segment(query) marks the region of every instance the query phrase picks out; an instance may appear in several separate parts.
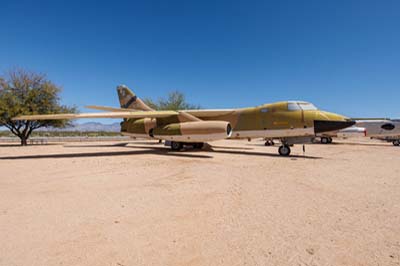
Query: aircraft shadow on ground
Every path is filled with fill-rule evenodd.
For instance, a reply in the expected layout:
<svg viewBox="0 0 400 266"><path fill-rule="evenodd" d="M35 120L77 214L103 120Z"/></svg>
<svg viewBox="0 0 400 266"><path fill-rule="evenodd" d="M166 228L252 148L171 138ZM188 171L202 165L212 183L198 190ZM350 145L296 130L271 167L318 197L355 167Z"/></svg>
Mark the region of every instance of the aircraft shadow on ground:
<svg viewBox="0 0 400 266"><path fill-rule="evenodd" d="M373 146L382 147L393 147L393 145L389 145L384 143L350 143L340 142L342 143L336 142L325 144L320 143L316 142L318 143L309 143L305 144L306 146L309 145L319 145L328 147L334 145L340 145L359 146L364 146L375 147ZM247 144L245 145L252 146L266 146L263 144ZM268 146L271 147L278 147L281 145L277 144L273 146ZM300 144L299 144L297 145L302 145Z"/></svg>
<svg viewBox="0 0 400 266"><path fill-rule="evenodd" d="M261 156L266 157L264 156L273 157L277 157L287 159L299 158L310 159L323 159L323 157L310 156L302 155L298 155L282 156L278 154L273 153L255 152L244 151L232 150L211 150L211 152L216 153L232 154L243 155L257 156Z"/></svg>
<svg viewBox="0 0 400 266"><path fill-rule="evenodd" d="M21 147L21 145L19 144L14 143L16 144L0 144L0 147Z"/></svg>
<svg viewBox="0 0 400 266"><path fill-rule="evenodd" d="M214 146L214 145L210 147L215 148L223 149L232 150L254 150L254 148L250 148L238 147L234 147L218 146Z"/></svg>
<svg viewBox="0 0 400 266"><path fill-rule="evenodd" d="M277 157L287 159L295 158L316 159L322 159L322 157L308 156L298 155L282 156L276 153L255 152L247 151L250 149L243 150L239 150L242 148L238 147L228 147L229 149L224 148L226 147L216 146L211 146L211 148L201 149L202 150L196 149L189 149L186 151L193 153L193 152L197 153L202 152L219 153L228 154L241 155L245 155L266 157ZM144 146L140 146L134 145L136 146L128 146L125 148L138 148L149 149L149 147ZM154 147L150 147L150 149L161 149L168 150L169 148L160 147L156 148ZM185 154L185 151L181 152Z"/></svg>
<svg viewBox="0 0 400 266"><path fill-rule="evenodd" d="M6 156L0 157L0 160L10 160L33 159L43 159L66 158L73 158L96 157L119 156L136 155L145 155L149 154L173 156L178 157L194 158L198 158L203 159L212 158L212 156L206 155L195 154L191 154L175 152L171 152L167 149L163 148L156 149L152 148L150 149L134 151L121 151L99 152L77 153L48 154L31 155L17 156Z"/></svg>
<svg viewBox="0 0 400 266"><path fill-rule="evenodd" d="M0 147L24 147L19 143L2 143L1 145L0 143ZM27 146L45 146L56 145L60 145L56 143L48 143L46 144L30 144Z"/></svg>
<svg viewBox="0 0 400 266"><path fill-rule="evenodd" d="M204 152L227 154L252 156L271 157L278 157L284 159L302 158L307 159L322 159L322 157L309 156L303 155L292 155L287 157L283 157L278 154L261 152L251 152L249 148L231 147L213 146L215 147L207 148L202 150L192 149L188 149L180 152L172 151L166 147L154 147L134 145L130 146L118 144L117 145L113 144L114 145L69 145L63 147L70 148L80 148L84 147L87 148L94 147L92 148L110 147L133 148L138 148L144 150L124 151L111 151L107 152L103 151L99 152L89 152L49 154L28 155L18 156L6 156L0 157L0 160L9 160L32 159L41 159L64 158L73 158L96 157L118 156L137 155L145 155L150 154L178 157L209 159L214 157L210 155L198 154Z"/></svg>
<svg viewBox="0 0 400 266"><path fill-rule="evenodd" d="M98 144L92 145L88 144L80 145L70 145L72 144L67 145L63 145L64 148L93 148L110 147L124 147L130 144L128 143L119 143L115 144Z"/></svg>

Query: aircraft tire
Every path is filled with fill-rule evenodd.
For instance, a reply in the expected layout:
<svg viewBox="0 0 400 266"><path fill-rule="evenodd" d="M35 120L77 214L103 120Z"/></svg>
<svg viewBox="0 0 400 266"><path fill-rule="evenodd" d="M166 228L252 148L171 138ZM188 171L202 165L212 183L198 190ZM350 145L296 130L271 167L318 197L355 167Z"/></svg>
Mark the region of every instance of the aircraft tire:
<svg viewBox="0 0 400 266"><path fill-rule="evenodd" d="M178 151L182 149L183 148L183 144L181 142L177 142L173 141L171 143L171 149L175 151Z"/></svg>
<svg viewBox="0 0 400 266"><path fill-rule="evenodd" d="M291 151L290 147L286 145L283 145L279 147L278 151L281 156L289 156Z"/></svg>
<svg viewBox="0 0 400 266"><path fill-rule="evenodd" d="M328 144L329 143L329 139L326 137L321 137L321 143L324 144Z"/></svg>
<svg viewBox="0 0 400 266"><path fill-rule="evenodd" d="M333 141L334 140L330 137L328 137L328 142L330 145Z"/></svg>
<svg viewBox="0 0 400 266"><path fill-rule="evenodd" d="M394 140L393 143L394 146L400 146L400 140Z"/></svg>

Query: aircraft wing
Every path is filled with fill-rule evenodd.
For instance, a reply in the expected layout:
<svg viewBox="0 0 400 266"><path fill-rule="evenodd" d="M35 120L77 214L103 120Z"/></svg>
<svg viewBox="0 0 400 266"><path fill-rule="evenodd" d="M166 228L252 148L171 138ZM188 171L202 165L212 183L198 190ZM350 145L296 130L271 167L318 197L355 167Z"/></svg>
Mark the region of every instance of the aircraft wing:
<svg viewBox="0 0 400 266"><path fill-rule="evenodd" d="M193 110L180 110L177 112L189 114L196 117L206 117L221 116L230 114L234 112L236 110L232 109L197 109ZM90 106L85 106L86 108L105 111L118 112L133 111L133 109L121 108L110 107L104 106L88 105Z"/></svg>
<svg viewBox="0 0 400 266"><path fill-rule="evenodd" d="M115 112L93 113L69 114L59 114L37 115L24 115L13 118L12 120L61 120L68 119L91 118L164 118L180 114L174 111L135 111L133 112Z"/></svg>

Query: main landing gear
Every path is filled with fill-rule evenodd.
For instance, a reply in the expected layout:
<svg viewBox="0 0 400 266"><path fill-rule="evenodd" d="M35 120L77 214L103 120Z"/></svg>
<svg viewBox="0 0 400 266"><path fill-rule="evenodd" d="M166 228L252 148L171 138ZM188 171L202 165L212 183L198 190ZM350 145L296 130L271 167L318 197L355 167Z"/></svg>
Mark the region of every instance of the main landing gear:
<svg viewBox="0 0 400 266"><path fill-rule="evenodd" d="M333 142L331 141L333 141L331 137L321 137L321 143L324 144L329 144Z"/></svg>
<svg viewBox="0 0 400 266"><path fill-rule="evenodd" d="M170 145L171 145L171 149L175 151L178 151L182 149L183 147L183 143L179 142L176 142L172 141Z"/></svg>
<svg viewBox="0 0 400 266"><path fill-rule="evenodd" d="M191 146L195 149L202 149L204 147L204 143L188 143L178 142L172 141L170 144L171 148L173 151L177 151L181 150L184 146L184 145Z"/></svg>
<svg viewBox="0 0 400 266"><path fill-rule="evenodd" d="M400 140L393 140L393 142L392 142L394 146L400 146Z"/></svg>
<svg viewBox="0 0 400 266"><path fill-rule="evenodd" d="M289 146L290 145L284 144L283 145L279 147L278 151L281 156L289 156L290 154L291 150Z"/></svg>

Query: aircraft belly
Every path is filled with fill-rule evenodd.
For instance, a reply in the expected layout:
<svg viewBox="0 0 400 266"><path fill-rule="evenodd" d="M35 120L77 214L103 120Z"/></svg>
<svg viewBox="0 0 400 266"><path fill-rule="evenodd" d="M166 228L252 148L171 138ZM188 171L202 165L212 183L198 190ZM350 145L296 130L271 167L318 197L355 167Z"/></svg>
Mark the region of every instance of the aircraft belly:
<svg viewBox="0 0 400 266"><path fill-rule="evenodd" d="M231 138L279 138L292 137L311 136L315 136L314 130L313 126L308 128L304 128L284 129L279 129L257 130L244 130L234 131L232 134Z"/></svg>

